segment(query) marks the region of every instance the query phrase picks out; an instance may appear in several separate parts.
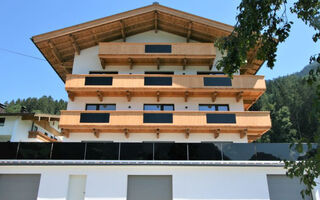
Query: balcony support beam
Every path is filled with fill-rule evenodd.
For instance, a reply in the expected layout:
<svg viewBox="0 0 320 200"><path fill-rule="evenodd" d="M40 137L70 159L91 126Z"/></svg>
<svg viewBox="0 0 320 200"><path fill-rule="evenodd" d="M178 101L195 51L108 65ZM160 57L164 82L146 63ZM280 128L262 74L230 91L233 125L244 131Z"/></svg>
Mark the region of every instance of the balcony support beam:
<svg viewBox="0 0 320 200"><path fill-rule="evenodd" d="M185 59L184 57L183 62L183 70L185 70L188 62L186 57Z"/></svg>
<svg viewBox="0 0 320 200"><path fill-rule="evenodd" d="M97 93L98 98L101 103L103 100L103 96L102 92L98 90Z"/></svg>
<svg viewBox="0 0 320 200"><path fill-rule="evenodd" d="M71 137L70 136L70 134L68 130L66 129L61 129L61 133L67 138Z"/></svg>
<svg viewBox="0 0 320 200"><path fill-rule="evenodd" d="M185 132L185 138L188 139L190 135L190 129L186 129Z"/></svg>
<svg viewBox="0 0 320 200"><path fill-rule="evenodd" d="M156 92L157 102L161 101L160 100L160 91L158 91Z"/></svg>
<svg viewBox="0 0 320 200"><path fill-rule="evenodd" d="M213 131L214 137L215 139L219 137L220 133L220 129L217 129Z"/></svg>
<svg viewBox="0 0 320 200"><path fill-rule="evenodd" d="M54 56L55 57L59 64L60 65L62 66L63 64L63 59L61 55L58 51L54 45L51 41L48 41L48 44L51 49L51 51Z"/></svg>
<svg viewBox="0 0 320 200"><path fill-rule="evenodd" d="M189 92L187 91L185 91L184 98L185 102L189 101L188 100Z"/></svg>
<svg viewBox="0 0 320 200"><path fill-rule="evenodd" d="M102 69L105 69L106 67L106 63L104 59L102 58L100 58L100 61Z"/></svg>
<svg viewBox="0 0 320 200"><path fill-rule="evenodd" d="M126 91L126 94L128 102L132 101L131 100L132 95L130 91Z"/></svg>
<svg viewBox="0 0 320 200"><path fill-rule="evenodd" d="M240 139L244 138L247 134L247 131L249 130L245 129L241 131L240 132Z"/></svg>
<svg viewBox="0 0 320 200"><path fill-rule="evenodd" d="M214 62L214 59L211 59L208 67L209 67L209 70L211 70Z"/></svg>
<svg viewBox="0 0 320 200"><path fill-rule="evenodd" d="M242 91L238 93L237 93L236 97L236 101L239 102L243 97L243 91Z"/></svg>
<svg viewBox="0 0 320 200"><path fill-rule="evenodd" d="M126 127L124 130L124 134L126 138L129 138L129 131Z"/></svg>
<svg viewBox="0 0 320 200"><path fill-rule="evenodd" d="M211 95L212 102L215 102L218 95L218 92L213 92Z"/></svg>
<svg viewBox="0 0 320 200"><path fill-rule="evenodd" d="M158 140L160 137L160 129L158 129L160 128L156 129L156 136Z"/></svg>
<svg viewBox="0 0 320 200"><path fill-rule="evenodd" d="M157 58L156 60L157 70L161 69L160 68L160 58Z"/></svg>
<svg viewBox="0 0 320 200"><path fill-rule="evenodd" d="M93 129L93 133L96 138L99 138L100 134L99 130L95 129Z"/></svg>
<svg viewBox="0 0 320 200"><path fill-rule="evenodd" d="M186 41L187 42L189 43L192 30L192 23L191 20L188 24L188 28L187 32Z"/></svg>
<svg viewBox="0 0 320 200"><path fill-rule="evenodd" d="M68 94L68 98L73 102L75 98L75 94L72 92L67 92Z"/></svg>
<svg viewBox="0 0 320 200"><path fill-rule="evenodd" d="M70 34L69 35L70 39L75 52L77 55L80 55L80 51L81 51L79 46L75 39L74 35Z"/></svg>
<svg viewBox="0 0 320 200"><path fill-rule="evenodd" d="M132 58L128 58L129 68L131 71L133 68L133 59Z"/></svg>
<svg viewBox="0 0 320 200"><path fill-rule="evenodd" d="M123 42L126 42L126 36L125 29L125 25L123 20L120 20L121 31Z"/></svg>
<svg viewBox="0 0 320 200"><path fill-rule="evenodd" d="M159 12L155 11L155 17L154 21L155 25L155 33L159 32L158 31L158 13Z"/></svg>

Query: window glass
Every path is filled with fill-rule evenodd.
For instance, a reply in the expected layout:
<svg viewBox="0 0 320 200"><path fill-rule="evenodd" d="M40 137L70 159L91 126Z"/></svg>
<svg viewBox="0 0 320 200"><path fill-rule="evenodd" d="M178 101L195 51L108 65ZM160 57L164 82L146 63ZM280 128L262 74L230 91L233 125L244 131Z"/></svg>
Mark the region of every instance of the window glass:
<svg viewBox="0 0 320 200"><path fill-rule="evenodd" d="M144 110L160 111L173 111L174 109L174 105L172 104L145 104L144 106Z"/></svg>
<svg viewBox="0 0 320 200"><path fill-rule="evenodd" d="M0 118L0 126L4 126L5 120L5 118Z"/></svg>
<svg viewBox="0 0 320 200"><path fill-rule="evenodd" d="M198 70L197 75L224 75L224 72L214 71L199 71Z"/></svg>
<svg viewBox="0 0 320 200"><path fill-rule="evenodd" d="M97 105L91 104L87 104L86 106L86 110L97 110Z"/></svg>
<svg viewBox="0 0 320 200"><path fill-rule="evenodd" d="M116 105L114 104L102 104L98 105L98 110L116 110Z"/></svg>
<svg viewBox="0 0 320 200"><path fill-rule="evenodd" d="M145 74L165 74L172 75L175 73L171 71L145 71Z"/></svg>
<svg viewBox="0 0 320 200"><path fill-rule="evenodd" d="M218 111L229 111L229 106L227 105L218 105L216 106L217 110Z"/></svg>
<svg viewBox="0 0 320 200"><path fill-rule="evenodd" d="M90 71L89 74L118 74L118 72L116 71Z"/></svg>

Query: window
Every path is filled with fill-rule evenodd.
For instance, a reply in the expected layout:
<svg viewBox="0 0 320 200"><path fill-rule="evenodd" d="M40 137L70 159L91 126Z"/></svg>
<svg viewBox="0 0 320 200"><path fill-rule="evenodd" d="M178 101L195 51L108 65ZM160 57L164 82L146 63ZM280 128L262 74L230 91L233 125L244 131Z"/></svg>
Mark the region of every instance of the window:
<svg viewBox="0 0 320 200"><path fill-rule="evenodd" d="M170 53L172 52L172 48L171 45L145 45L145 53Z"/></svg>
<svg viewBox="0 0 320 200"><path fill-rule="evenodd" d="M118 74L118 72L116 71L90 71L89 74Z"/></svg>
<svg viewBox="0 0 320 200"><path fill-rule="evenodd" d="M0 118L0 126L4 126L5 120L5 118Z"/></svg>
<svg viewBox="0 0 320 200"><path fill-rule="evenodd" d="M171 71L145 71L145 74L163 74L167 75L165 74L169 75L173 75L175 73Z"/></svg>
<svg viewBox="0 0 320 200"><path fill-rule="evenodd" d="M225 73L224 72L212 71L199 71L198 70L197 75L224 75Z"/></svg>
<svg viewBox="0 0 320 200"><path fill-rule="evenodd" d="M172 77L144 77L144 85L157 86L171 86L172 84Z"/></svg>
<svg viewBox="0 0 320 200"><path fill-rule="evenodd" d="M116 110L116 104L86 104L86 110Z"/></svg>
<svg viewBox="0 0 320 200"><path fill-rule="evenodd" d="M229 111L229 105L225 104L227 105L219 104L199 104L199 111Z"/></svg>
<svg viewBox="0 0 320 200"><path fill-rule="evenodd" d="M172 104L144 104L144 110L159 111L174 111L174 105Z"/></svg>
<svg viewBox="0 0 320 200"><path fill-rule="evenodd" d="M80 123L109 123L109 119L110 115L109 113L81 113L80 116Z"/></svg>

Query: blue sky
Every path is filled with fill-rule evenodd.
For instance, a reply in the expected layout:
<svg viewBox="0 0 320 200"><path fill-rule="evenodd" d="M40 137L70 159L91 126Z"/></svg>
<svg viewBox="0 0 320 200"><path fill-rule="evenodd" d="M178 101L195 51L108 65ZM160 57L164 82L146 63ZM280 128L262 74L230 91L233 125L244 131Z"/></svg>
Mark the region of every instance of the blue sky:
<svg viewBox="0 0 320 200"><path fill-rule="evenodd" d="M1 89L0 98L1 103L19 98L36 97L40 97L44 95L50 95L55 99L62 99L67 100L67 95L64 89L64 84L48 63L45 61L13 54L3 50L5 49L29 55L40 58L43 58L41 54L31 41L30 38L35 35L74 25L121 12L152 4L154 0L119 0L115 1L97 0L83 1L85 0L56 0L52 1L34 0L25 1L23 0L2 0L0 3L0 23L1 27L0 38L0 67L1 71L0 80ZM319 51L319 44L314 44L311 38L313 30L305 25L293 15L289 14L289 19L295 22L290 35L286 42L279 45L277 61L273 70L263 66L259 73L269 79L299 71L307 64L309 57ZM232 25L236 24L235 18L239 1L233 0L222 1L220 0L157 0L160 4L197 15Z"/></svg>

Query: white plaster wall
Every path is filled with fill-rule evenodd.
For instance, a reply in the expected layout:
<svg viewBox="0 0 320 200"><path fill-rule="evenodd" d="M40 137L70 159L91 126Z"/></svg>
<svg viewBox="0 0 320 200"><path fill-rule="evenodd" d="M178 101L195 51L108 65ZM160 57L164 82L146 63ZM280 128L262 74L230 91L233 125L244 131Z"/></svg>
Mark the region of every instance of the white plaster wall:
<svg viewBox="0 0 320 200"><path fill-rule="evenodd" d="M128 175L171 175L173 183L173 200L238 200L250 199L251 200L265 200L269 199L269 195L267 181L267 174L285 174L285 170L280 167L226 167L204 166L2 166L0 169L0 174L41 174L40 187L39 186L38 200L65 200L68 188L68 179L69 175L87 175L86 194L86 200L125 200L127 195L127 179Z"/></svg>
<svg viewBox="0 0 320 200"><path fill-rule="evenodd" d="M129 103L126 97L104 97L102 102L99 101L97 97L76 97L74 101L69 101L68 103L67 110L85 110L86 104L116 104L116 110L143 110L143 104L174 104L176 111L199 111L199 104L225 104L229 104L230 111L244 111L243 101L236 102L236 98L220 98L218 97L214 103L212 103L211 98L188 98L188 102L185 102L183 97L179 98L161 97L159 102L157 102L156 97L133 97ZM128 107L131 106L131 108Z"/></svg>
<svg viewBox="0 0 320 200"><path fill-rule="evenodd" d="M119 71L119 74L144 74L145 71L157 71L157 66L143 66L135 65L131 71L128 65L124 66L106 66L105 70L102 69L98 55L98 46L97 46L86 49L82 50L81 51L80 55L75 55L73 67L73 74L87 74L91 71ZM158 34L153 31L149 31L147 32L128 37L126 42L131 43L157 42L164 43L175 43L186 42L186 38L162 31L158 31ZM199 71L209 71L209 68L206 66L187 66L185 71L182 68L182 66L160 66L160 71L174 71L175 74L195 74ZM116 42L121 42L119 41L113 41ZM194 40L190 42L195 42ZM219 53L217 56L221 55Z"/></svg>
<svg viewBox="0 0 320 200"><path fill-rule="evenodd" d="M5 121L4 126L0 126L0 135L12 135L13 130L15 122L18 118L18 116L1 116L1 118L5 118Z"/></svg>

